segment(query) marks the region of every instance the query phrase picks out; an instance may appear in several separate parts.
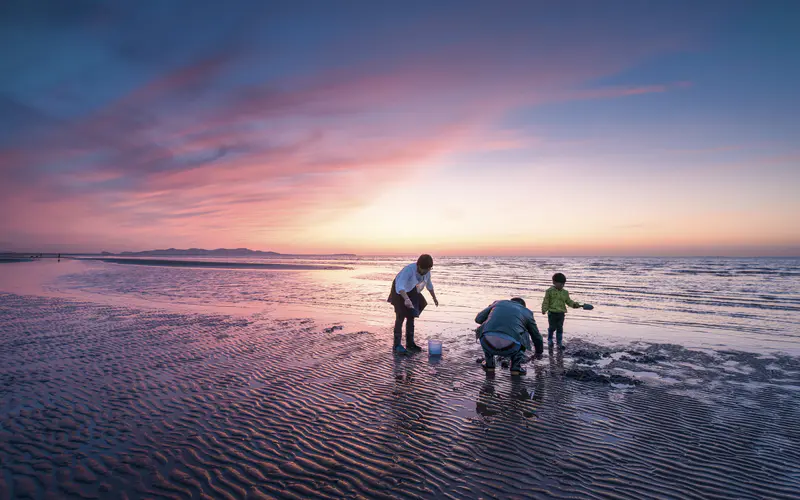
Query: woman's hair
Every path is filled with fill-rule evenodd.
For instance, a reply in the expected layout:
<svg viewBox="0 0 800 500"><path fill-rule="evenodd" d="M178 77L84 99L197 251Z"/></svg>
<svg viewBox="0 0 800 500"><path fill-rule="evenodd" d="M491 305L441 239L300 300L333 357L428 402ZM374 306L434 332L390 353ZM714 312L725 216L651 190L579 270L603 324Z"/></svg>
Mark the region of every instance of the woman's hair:
<svg viewBox="0 0 800 500"><path fill-rule="evenodd" d="M553 282L560 283L566 283L566 278L564 274L560 273L557 273L553 275L552 280Z"/></svg>
<svg viewBox="0 0 800 500"><path fill-rule="evenodd" d="M433 260L431 256L427 254L423 254L418 258L417 262L417 266L421 269L431 269L433 266Z"/></svg>

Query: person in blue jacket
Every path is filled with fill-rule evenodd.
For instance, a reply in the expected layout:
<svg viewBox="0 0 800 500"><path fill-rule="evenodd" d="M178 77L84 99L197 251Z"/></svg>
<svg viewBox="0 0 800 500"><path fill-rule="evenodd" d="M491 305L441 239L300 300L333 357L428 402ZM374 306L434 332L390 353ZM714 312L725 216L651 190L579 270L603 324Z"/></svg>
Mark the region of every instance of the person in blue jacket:
<svg viewBox="0 0 800 500"><path fill-rule="evenodd" d="M536 358L541 357L543 350L543 340L533 316L533 312L527 308L524 300L520 298L496 301L479 313L474 320L481 325L476 330L476 337L480 342L485 355L484 370L488 373L493 373L495 369L495 356L511 358L511 376L526 375L526 371L521 365L524 359L524 351L531 349L531 338L535 347Z"/></svg>

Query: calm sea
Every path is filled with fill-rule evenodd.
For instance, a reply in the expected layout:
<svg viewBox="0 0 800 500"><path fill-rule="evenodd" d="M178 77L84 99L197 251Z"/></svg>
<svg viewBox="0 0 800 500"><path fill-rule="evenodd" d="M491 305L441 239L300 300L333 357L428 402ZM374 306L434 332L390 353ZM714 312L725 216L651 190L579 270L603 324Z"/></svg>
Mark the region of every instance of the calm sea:
<svg viewBox="0 0 800 500"><path fill-rule="evenodd" d="M800 258L542 258L450 257L436 259L432 277L441 305L424 313L420 326L443 331L471 327L474 314L495 299L522 296L534 312L541 327L547 320L539 314L540 302L554 272L563 272L568 278L566 286L575 300L594 304L594 311L573 311L568 314L567 331L576 335L598 331L617 334L622 338L637 337L637 332L659 330L665 337L658 340L717 337L716 346L746 346L756 349L762 344L777 348L800 346ZM326 314L333 319L358 317L371 324L391 323L394 315L385 301L393 276L413 258L346 257L326 258L234 259L238 263L280 263L345 266L344 270L280 271L244 269L208 269L140 266L92 262L83 264L80 271L62 276L49 286L62 290L82 291L107 297L132 297L162 304L191 304L199 306L237 306L248 310L293 311L305 308Z"/></svg>

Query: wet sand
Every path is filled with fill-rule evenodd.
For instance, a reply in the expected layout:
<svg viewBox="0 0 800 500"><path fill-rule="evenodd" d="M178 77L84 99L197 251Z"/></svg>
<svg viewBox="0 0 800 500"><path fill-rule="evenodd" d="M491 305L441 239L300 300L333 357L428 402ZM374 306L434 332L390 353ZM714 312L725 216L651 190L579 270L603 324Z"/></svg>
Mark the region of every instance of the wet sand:
<svg viewBox="0 0 800 500"><path fill-rule="evenodd" d="M0 498L245 498L444 498L546 498L550 497L681 498L797 498L800 482L800 360L790 356L688 350L676 345L644 344L610 347L569 340L566 355L555 353L528 364L529 376L514 379L503 369L489 379L479 368L480 351L464 331L461 347L448 349L438 361L424 354L397 358L391 356L389 327L362 329L352 324L327 323L301 318L277 320L266 314L243 316L189 313L6 293L0 297Z"/></svg>
<svg viewBox="0 0 800 500"><path fill-rule="evenodd" d="M80 260L95 261L123 265L137 265L161 267L194 268L229 269L253 269L276 270L344 270L349 268L343 266L276 263L232 262L220 261L188 260L149 258L119 258L94 257L90 258L83 258Z"/></svg>

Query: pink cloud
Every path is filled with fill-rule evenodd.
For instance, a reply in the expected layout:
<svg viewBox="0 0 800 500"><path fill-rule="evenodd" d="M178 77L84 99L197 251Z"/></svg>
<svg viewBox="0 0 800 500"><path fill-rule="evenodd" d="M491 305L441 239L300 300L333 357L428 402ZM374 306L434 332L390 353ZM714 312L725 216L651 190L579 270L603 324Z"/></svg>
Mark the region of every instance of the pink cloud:
<svg viewBox="0 0 800 500"><path fill-rule="evenodd" d="M304 79L285 80L266 87L238 88L212 100L208 90L232 60L218 55L152 81L97 112L39 136L35 146L0 151L0 167L26 173L25 180L6 186L16 194L0 203L21 215L1 226L5 229L44 235L91 224L92 232L109 234L121 228L142 238L167 238L171 233L211 242L221 234L263 227L280 229L311 223L333 210L365 202L386 187L440 156L461 151L512 149L532 145L536 140L511 131L492 132L492 123L517 106L572 99L612 98L668 91L683 84L566 92L587 81L616 71L645 51L639 48L600 57L589 50L579 60L562 51L532 59L528 65L512 66L490 50L473 47L472 53L446 61L438 54L399 61L389 69L366 69L359 73L336 70ZM368 179L369 188L351 182L352 178ZM209 104L199 105L191 97L209 97Z"/></svg>

